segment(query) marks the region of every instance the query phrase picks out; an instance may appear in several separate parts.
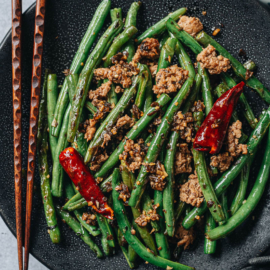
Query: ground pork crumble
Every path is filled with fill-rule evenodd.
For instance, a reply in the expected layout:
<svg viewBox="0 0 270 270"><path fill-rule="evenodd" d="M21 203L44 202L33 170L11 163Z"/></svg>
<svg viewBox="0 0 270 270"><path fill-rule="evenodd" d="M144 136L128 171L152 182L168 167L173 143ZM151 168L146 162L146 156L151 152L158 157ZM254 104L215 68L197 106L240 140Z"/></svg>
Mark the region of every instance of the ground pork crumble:
<svg viewBox="0 0 270 270"><path fill-rule="evenodd" d="M207 47L203 49L203 50L197 57L197 61L200 62L201 66L202 69L207 68L210 74L219 74L222 72L227 72L227 70L231 68L230 62L229 59L226 58L221 55L217 55L215 48L211 45L208 45Z"/></svg>
<svg viewBox="0 0 270 270"><path fill-rule="evenodd" d="M112 82L117 84L121 84L123 88L128 88L132 83L131 77L138 74L139 73L139 69L137 68L137 64L132 62L128 63L123 60L117 61L119 60L113 62L114 65L109 68L99 68L94 71L95 80L108 79Z"/></svg>
<svg viewBox="0 0 270 270"><path fill-rule="evenodd" d="M177 228L176 226L175 236L177 239L181 239L180 240L177 244L177 246L184 246L184 250L188 249L189 247L194 241L196 237L195 231L193 226L188 230L184 229L184 228L182 225L182 219L178 224Z"/></svg>
<svg viewBox="0 0 270 270"><path fill-rule="evenodd" d="M96 125L97 121L93 119L88 119L90 120L86 120L83 125L84 125L85 134L84 137L87 141L87 142L92 140L95 134L96 130Z"/></svg>
<svg viewBox="0 0 270 270"><path fill-rule="evenodd" d="M182 173L190 173L192 172L192 168L191 163L193 157L189 149L188 150L188 145L185 143L183 143L179 145L179 151L176 152L175 159L174 167L175 175Z"/></svg>
<svg viewBox="0 0 270 270"><path fill-rule="evenodd" d="M202 191L198 181L198 177L197 176L196 171L194 171L194 174L189 175L189 180L184 184L180 186L180 200L187 203L187 204L191 204L193 206L200 207L200 206L203 201L204 200Z"/></svg>
<svg viewBox="0 0 270 270"><path fill-rule="evenodd" d="M119 183L121 184L117 186L116 185L115 190L119 192L119 197L117 198L123 200L123 201L126 205L128 202L128 200L130 197L131 196L129 191L128 186L123 183Z"/></svg>
<svg viewBox="0 0 270 270"><path fill-rule="evenodd" d="M151 38L147 38L142 41L142 42L138 47L136 52L132 60L134 63L138 63L139 62L145 64L151 65L150 62L156 62L158 59L160 54L159 43L157 39Z"/></svg>
<svg viewBox="0 0 270 270"><path fill-rule="evenodd" d="M147 147L145 147L143 139L139 139L137 143L130 139L127 139L125 144L123 153L119 155L119 159L124 161L125 159L128 170L134 173L134 171L139 169L142 163L147 151Z"/></svg>
<svg viewBox="0 0 270 270"><path fill-rule="evenodd" d="M149 67L152 77L153 78L155 78L157 73L157 69L158 65L153 65Z"/></svg>
<svg viewBox="0 0 270 270"><path fill-rule="evenodd" d="M227 151L223 153L217 154L219 155L214 155L211 157L211 161L210 165L219 169L220 172L224 172L224 171L228 170L235 158L242 154L244 155L248 154L247 145L245 144L239 144L239 139L242 135L241 130L242 129L242 125L241 121L238 120L232 124L228 129L226 141L225 142Z"/></svg>
<svg viewBox="0 0 270 270"><path fill-rule="evenodd" d="M199 33L202 29L203 31L203 25L199 19L195 17L181 16L179 22L178 20L178 25L186 32L192 36L195 37L197 33Z"/></svg>
<svg viewBox="0 0 270 270"><path fill-rule="evenodd" d="M156 77L156 85L153 86L153 90L155 94L160 95L163 93L167 93L167 94L175 92L182 87L182 86L188 77L188 71L181 68L176 65L174 65L165 69L161 69L157 72Z"/></svg>
<svg viewBox="0 0 270 270"><path fill-rule="evenodd" d="M191 109L191 112L200 112L204 111L205 107L204 103L202 101L198 100L199 101L195 101L194 105Z"/></svg>
<svg viewBox="0 0 270 270"><path fill-rule="evenodd" d="M95 171L97 171L101 166L101 164L109 158L108 154L103 152L104 153L98 153L94 156L92 161L91 162L90 170ZM99 152L101 151L99 150L98 150Z"/></svg>
<svg viewBox="0 0 270 270"><path fill-rule="evenodd" d="M160 216L158 215L156 209L160 206L158 205L153 205L153 209L150 209L148 212L144 211L143 212L140 216L135 219L135 223L137 223L140 227L144 227L151 221L156 221L160 219Z"/></svg>
<svg viewBox="0 0 270 270"><path fill-rule="evenodd" d="M150 185L152 189L162 191L164 190L166 183L166 178L168 175L165 170L165 168L163 164L159 161L155 162L157 163L143 163L143 164L146 168L146 170L149 174L150 173L148 177L150 181Z"/></svg>
<svg viewBox="0 0 270 270"><path fill-rule="evenodd" d="M194 133L194 127L193 123L194 121L193 116L191 112L188 112L184 114L183 115L181 111L179 111L174 117L172 128L173 131L180 131L180 138L188 143L190 143L192 140L195 134Z"/></svg>
<svg viewBox="0 0 270 270"><path fill-rule="evenodd" d="M87 224L95 226L97 222L96 220L96 216L93 214L92 213L84 212L82 216L82 220L85 221L86 221Z"/></svg>

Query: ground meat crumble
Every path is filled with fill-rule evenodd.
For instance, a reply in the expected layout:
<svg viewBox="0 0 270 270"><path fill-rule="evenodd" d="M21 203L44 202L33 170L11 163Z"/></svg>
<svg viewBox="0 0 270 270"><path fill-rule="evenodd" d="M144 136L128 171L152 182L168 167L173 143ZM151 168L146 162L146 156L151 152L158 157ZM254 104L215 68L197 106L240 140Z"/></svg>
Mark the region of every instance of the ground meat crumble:
<svg viewBox="0 0 270 270"><path fill-rule="evenodd" d="M128 186L123 183L119 183L121 184L117 186L116 185L115 190L119 192L119 197L117 198L123 200L123 201L126 205L128 202L129 197L130 199L130 193L128 187Z"/></svg>
<svg viewBox="0 0 270 270"><path fill-rule="evenodd" d="M108 79L113 82L117 84L121 84L123 88L128 88L132 83L131 77L138 74L139 73L139 69L137 68L137 64L132 63L134 62L128 63L122 60L118 62L118 61L112 62L116 64L114 65L109 68L99 68L94 71L95 80Z"/></svg>
<svg viewBox="0 0 270 270"><path fill-rule="evenodd" d="M208 45L207 47L203 49L203 50L197 57L197 61L200 62L201 66L202 69L207 68L210 74L219 74L222 72L227 72L227 70L231 68L230 62L229 59L226 58L221 55L217 55L215 48L211 45Z"/></svg>
<svg viewBox="0 0 270 270"><path fill-rule="evenodd" d="M179 151L176 152L175 159L174 167L175 175L182 173L191 173L192 171L191 160L192 162L192 155L189 149L188 150L188 145L185 143L183 143L179 145Z"/></svg>
<svg viewBox="0 0 270 270"><path fill-rule="evenodd" d="M96 130L96 125L97 121L93 119L88 119L90 120L86 120L83 125L84 125L85 134L84 137L87 141L87 142L92 140L95 134Z"/></svg>
<svg viewBox="0 0 270 270"><path fill-rule="evenodd" d="M101 164L109 158L108 154L103 152L104 153L99 153L94 156L92 161L91 163L90 170L95 171L97 171L101 166Z"/></svg>
<svg viewBox="0 0 270 270"><path fill-rule="evenodd" d="M157 69L158 65L153 65L149 67L152 77L153 78L155 78L157 73Z"/></svg>
<svg viewBox="0 0 270 270"><path fill-rule="evenodd" d="M184 184L180 186L180 200L187 203L187 204L191 204L193 206L200 207L200 206L204 199L203 196L203 192L202 194L201 188L199 184L197 175L195 170L194 174L189 175L189 180Z"/></svg>
<svg viewBox="0 0 270 270"><path fill-rule="evenodd" d="M135 171L139 169L142 163L147 151L147 147L145 147L143 139L139 139L137 143L130 139L127 139L125 144L123 153L119 155L119 159L121 160L125 160L126 162L127 167L130 171L134 173Z"/></svg>
<svg viewBox="0 0 270 270"><path fill-rule="evenodd" d="M193 123L194 121L193 116L191 112L188 112L184 114L183 115L181 111L179 111L174 117L172 128L173 131L180 131L180 138L184 140L188 143L191 142L194 135L194 127Z"/></svg>
<svg viewBox="0 0 270 270"><path fill-rule="evenodd" d="M242 127L242 123L238 120L232 124L228 129L226 141L225 142L227 150L226 152L215 155L212 156L210 165L219 169L220 172L224 172L224 171L228 170L235 158L242 154L244 155L248 154L247 145L245 144L239 144L239 139L242 135L241 131Z"/></svg>
<svg viewBox="0 0 270 270"><path fill-rule="evenodd" d="M204 103L202 101L198 100L199 101L195 101L194 105L191 109L191 112L200 112L204 111L205 107Z"/></svg>
<svg viewBox="0 0 270 270"><path fill-rule="evenodd" d="M153 90L155 94L160 95L163 93L167 93L167 94L175 92L182 87L182 86L188 77L188 71L181 68L176 65L174 65L165 69L161 69L157 72L156 79L156 85L153 86Z"/></svg>
<svg viewBox="0 0 270 270"><path fill-rule="evenodd" d="M202 29L203 31L203 25L199 19L195 17L181 16L180 20L178 21L178 25L186 32L192 36L195 37L197 33L199 33Z"/></svg>
<svg viewBox="0 0 270 270"><path fill-rule="evenodd" d="M177 246L184 246L184 250L188 249L189 247L194 241L196 237L194 229L194 227L192 227L188 230L184 229L183 225L182 227L182 222L181 220L178 224L178 225L175 232L175 237L180 240L177 244Z"/></svg>
<svg viewBox="0 0 270 270"><path fill-rule="evenodd" d="M85 221L86 221L87 224L95 226L97 222L96 220L96 216L93 214L92 213L84 212L82 216L82 220Z"/></svg>
<svg viewBox="0 0 270 270"><path fill-rule="evenodd" d="M154 167L149 164L151 167L150 170L151 174L149 175L150 185L152 189L162 191L164 190L166 183L166 181L165 180L168 175L165 170L165 168L163 164L162 165L160 161L157 161ZM149 170L149 169L146 165L147 171Z"/></svg>
<svg viewBox="0 0 270 270"><path fill-rule="evenodd" d="M140 227L144 227L151 221L156 221L160 219L160 216L157 214L156 209L160 206L158 205L153 205L153 209L150 209L146 214L146 211L143 211L143 212L140 216L135 219L135 223L137 223Z"/></svg>
<svg viewBox="0 0 270 270"><path fill-rule="evenodd" d="M92 100L98 100L107 99L107 95L110 90L111 90L111 86L112 82L111 81L107 81L109 82L104 83L98 88L94 91L90 90L89 93L89 99Z"/></svg>
<svg viewBox="0 0 270 270"><path fill-rule="evenodd" d="M138 62L145 64L149 64L149 60L153 62L157 61L159 57L160 53L159 44L158 40L153 38L147 38L142 41L142 42L138 47L136 52L134 56L132 61L135 63L139 63Z"/></svg>

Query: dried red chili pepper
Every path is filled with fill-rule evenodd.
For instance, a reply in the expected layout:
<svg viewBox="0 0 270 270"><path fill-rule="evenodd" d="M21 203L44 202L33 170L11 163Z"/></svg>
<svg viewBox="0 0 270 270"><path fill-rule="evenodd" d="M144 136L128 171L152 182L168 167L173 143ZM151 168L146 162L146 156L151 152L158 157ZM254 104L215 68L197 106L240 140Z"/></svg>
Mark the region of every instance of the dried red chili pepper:
<svg viewBox="0 0 270 270"><path fill-rule="evenodd" d="M234 87L223 94L214 104L212 108L199 129L196 135L193 146L196 150L203 151L210 151L209 154L215 154L219 152L222 146L231 117L240 96L243 91L244 83L245 82L241 82Z"/></svg>
<svg viewBox="0 0 270 270"><path fill-rule="evenodd" d="M89 169L84 163L82 156L73 148L69 147L62 151L60 155L59 154L59 159L60 163L70 178L78 189L78 190L88 203L88 205L92 206L94 210L106 217L106 218L113 219L114 213L107 203L107 198L103 194L101 190L97 184L94 178L91 174Z"/></svg>

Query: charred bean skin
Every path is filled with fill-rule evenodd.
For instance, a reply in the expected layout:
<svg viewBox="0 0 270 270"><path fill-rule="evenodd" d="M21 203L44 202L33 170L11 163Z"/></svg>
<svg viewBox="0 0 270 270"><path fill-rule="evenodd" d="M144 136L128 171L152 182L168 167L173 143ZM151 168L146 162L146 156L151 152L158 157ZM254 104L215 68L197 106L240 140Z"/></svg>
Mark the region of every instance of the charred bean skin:
<svg viewBox="0 0 270 270"><path fill-rule="evenodd" d="M103 25L108 14L110 10L111 0L103 0L98 7L91 21L85 34L73 59L70 69L71 74L80 74L83 67L82 63L84 64L88 56L90 50ZM58 98L54 113L55 126L52 129L52 136L58 137L60 132L63 119L67 107L69 102L68 87L66 79L65 79Z"/></svg>
<svg viewBox="0 0 270 270"><path fill-rule="evenodd" d="M114 38L121 30L123 26L123 22L120 20L116 20L118 21L113 22L110 27L106 30L89 56L80 74L79 79L74 96L72 103L69 121L68 131L67 138L68 142L73 142L79 125L79 119L80 119L85 102L90 84L94 73L94 69L98 66L106 52L112 43Z"/></svg>
<svg viewBox="0 0 270 270"><path fill-rule="evenodd" d="M49 229L48 231L52 242L55 243L59 243L61 238L60 234L60 230L58 226L56 214L52 196L50 183L50 179L48 159L48 134L47 130L48 126L47 117L47 85L48 71L46 71L45 74L43 87L41 97L39 111L38 129L37 138L37 148L39 171L40 179L40 183L42 198L47 225Z"/></svg>

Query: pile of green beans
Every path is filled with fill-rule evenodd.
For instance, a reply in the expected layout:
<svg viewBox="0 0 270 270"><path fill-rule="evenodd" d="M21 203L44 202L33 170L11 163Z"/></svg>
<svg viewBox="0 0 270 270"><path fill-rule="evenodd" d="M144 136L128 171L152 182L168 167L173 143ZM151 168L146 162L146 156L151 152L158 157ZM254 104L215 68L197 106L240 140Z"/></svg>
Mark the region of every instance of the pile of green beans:
<svg viewBox="0 0 270 270"><path fill-rule="evenodd" d="M46 69L39 110L37 144L41 192L49 235L53 243L59 243L61 239L56 213L99 258L114 255L119 245L129 267L133 269L137 266L139 256L146 262L165 269L189 270L194 268L171 261L172 255L178 258L184 247L174 245L180 225L187 230L191 229L200 218L205 215L204 227L205 233L204 254L212 254L216 253L217 240L228 235L246 220L258 203L264 191L270 172L270 131L261 167L252 191L248 194L249 177L255 155L260 144L270 125L270 108L264 111L258 122L244 94L240 95L241 112L253 130L249 137L242 132L239 143L247 142L248 154L238 156L228 170L219 175L218 169L209 165L210 155L194 149L192 143L188 143L193 160L192 169L196 172L200 188L204 199L200 207L193 207L179 198L179 188L190 176L186 173L175 175L177 149L184 141L181 130L172 129L176 113L193 113L193 138L218 98L242 80L259 94L264 101L270 104L270 93L253 75L247 79L246 72L256 68L255 63L251 61L242 65L217 42L203 31L193 37L178 25L176 20L186 12L187 8L181 8L171 13L137 37L137 15L142 5L141 1L132 3L126 15L119 6L111 9L111 0L103 0L98 7L81 42L59 93L57 75ZM113 210L118 226L94 210L79 192L62 167L59 160L60 153L70 145L78 151L87 166L92 170L97 150L109 154L108 158L95 173L94 177L101 190L107 197L107 203ZM101 67L108 71L113 64L113 57L122 51L128 62L138 68L138 74L131 77L131 85L121 93L115 92L118 83L112 83L105 101L110 103L111 109L102 119L97 119L101 111L86 99L90 89L97 89L109 80L105 77L94 84L94 71ZM202 68L200 63L193 64L186 47L196 56L210 44L215 47L217 52L230 60L235 77L231 77L228 73L220 73L220 82L216 88L212 90L212 80L206 68ZM188 77L176 93L153 95L153 85L157 83L152 72L153 65L157 65L157 73L169 69L175 55L183 71L188 72ZM135 63L134 56L138 47L142 50L141 42L147 38L159 39L160 56L153 63L143 62ZM127 140L132 140L136 145L138 139L143 139L144 143L139 142L144 160L137 172L131 171L129 160L122 160L121 154L125 155ZM123 136L118 143L114 138L102 149L105 135L111 134L119 118L124 115L132 117L134 124ZM148 167L160 163L165 167L164 188L151 190L149 180L153 184ZM84 130L88 119L92 119L96 123L94 135L90 142ZM111 24L92 48L108 14L110 14ZM127 201L123 202L116 188L121 183L127 186ZM203 99L205 111L194 111L194 102ZM227 189L237 177L238 182L232 197ZM54 206L53 197L62 198L56 202L66 200L63 206ZM231 118L232 123L240 119L235 110ZM155 119L160 121L154 133L152 128ZM139 220L146 216L147 222L141 226ZM101 249L96 243L96 237L100 237ZM52 163L52 178L50 174L50 159ZM131 156L138 150L128 152ZM134 108L139 110L139 116ZM51 158L47 158L50 151Z"/></svg>

